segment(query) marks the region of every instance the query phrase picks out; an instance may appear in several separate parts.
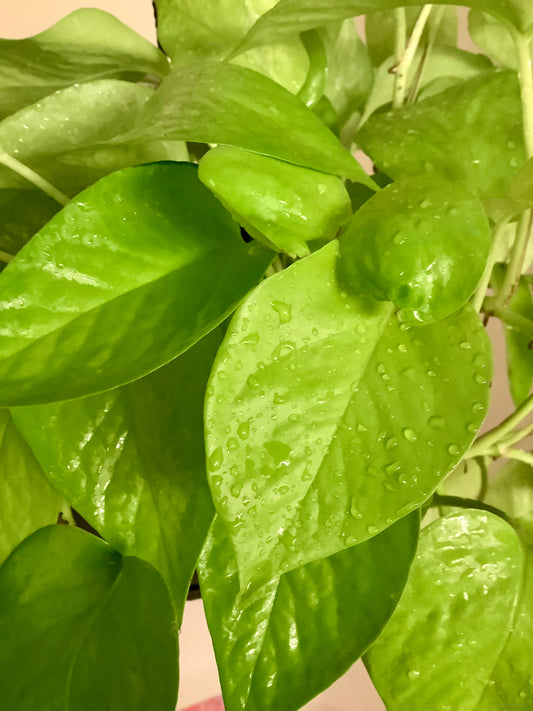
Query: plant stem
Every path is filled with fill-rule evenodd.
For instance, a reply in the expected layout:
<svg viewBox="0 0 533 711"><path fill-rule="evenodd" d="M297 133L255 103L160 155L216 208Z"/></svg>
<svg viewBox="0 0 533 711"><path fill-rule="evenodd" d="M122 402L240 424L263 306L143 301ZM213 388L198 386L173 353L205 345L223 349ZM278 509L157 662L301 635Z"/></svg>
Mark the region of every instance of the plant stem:
<svg viewBox="0 0 533 711"><path fill-rule="evenodd" d="M533 393L517 408L515 412L502 421L499 425L477 439L468 452L468 457L471 458L484 455L490 451L492 447L499 444L506 434L510 433L529 413L533 411Z"/></svg>
<svg viewBox="0 0 533 711"><path fill-rule="evenodd" d="M27 180L62 205L66 205L70 200L68 197L52 185L44 178L30 168L2 150L0 148L0 163L12 170Z"/></svg>
<svg viewBox="0 0 533 711"><path fill-rule="evenodd" d="M508 459L512 459L520 461L528 464L533 467L533 454L525 451L521 449L510 449L503 451L502 456Z"/></svg>
<svg viewBox="0 0 533 711"><path fill-rule="evenodd" d="M533 66L529 43L529 38L521 33L515 32L514 37L519 59L519 76L521 91L523 131L527 158L533 157Z"/></svg>
<svg viewBox="0 0 533 711"><path fill-rule="evenodd" d="M516 236L511 251L511 257L502 286L497 295L486 300L487 310L493 313L507 304L511 298L517 286L522 273L525 260L527 253L527 248L533 225L533 210L527 210L522 213L518 227Z"/></svg>
<svg viewBox="0 0 533 711"><path fill-rule="evenodd" d="M424 50L423 55L420 61L410 88L407 100L407 105L412 105L416 100L426 65L429 57L433 49L441 22L445 11L445 6L438 6L435 11L433 24L431 26L429 30L428 40Z"/></svg>
<svg viewBox="0 0 533 711"><path fill-rule="evenodd" d="M499 246L500 241L508 224L509 219L503 219L496 227L494 231L493 240L483 275L474 295L472 299L472 305L478 313L481 311L487 290L489 285Z"/></svg>
<svg viewBox="0 0 533 711"><path fill-rule="evenodd" d="M7 264L8 263L13 260L15 255L10 254L10 253L0 250L0 261L1 261Z"/></svg>
<svg viewBox="0 0 533 711"><path fill-rule="evenodd" d="M483 510L494 514L511 524L510 518L501 510L477 499L464 498L455 496L447 495L434 494L431 504L431 507L439 507L444 506L471 509Z"/></svg>
<svg viewBox="0 0 533 711"><path fill-rule="evenodd" d="M407 86L407 76L421 39L422 34L430 13L433 7L430 3L423 6L423 7L416 22L406 48L404 52L396 66L393 104L393 108L398 109L404 105Z"/></svg>
<svg viewBox="0 0 533 711"><path fill-rule="evenodd" d="M527 337L533 342L533 320L524 317L508 308L496 308L492 313L510 327L514 330L519 332Z"/></svg>

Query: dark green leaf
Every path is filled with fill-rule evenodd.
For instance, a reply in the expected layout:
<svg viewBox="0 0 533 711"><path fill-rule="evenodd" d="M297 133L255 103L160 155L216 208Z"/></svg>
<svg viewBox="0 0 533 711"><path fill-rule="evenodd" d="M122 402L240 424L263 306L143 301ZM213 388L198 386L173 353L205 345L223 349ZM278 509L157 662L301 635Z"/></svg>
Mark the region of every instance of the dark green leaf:
<svg viewBox="0 0 533 711"><path fill-rule="evenodd" d="M110 140L135 126L145 104L153 93L150 89L119 80L101 80L68 88L23 109L0 123L0 145L3 150L34 170L68 195L73 195L107 174L130 165L161 160L187 160L187 151L184 143L176 141L163 141L156 138L144 143L112 145ZM0 187L32 187L27 181L7 168L0 166Z"/></svg>
<svg viewBox="0 0 533 711"><path fill-rule="evenodd" d="M342 182L339 178L240 149L228 147L219 147L210 151L202 158L199 168L199 176L202 181L236 217L249 233L259 239L266 237L271 246L292 256L304 256L310 252L306 242L315 239L330 239L335 237L342 224L347 221L351 214L349 197Z"/></svg>
<svg viewBox="0 0 533 711"><path fill-rule="evenodd" d="M356 139L381 170L394 179L410 175L435 174L466 185L479 196L494 198L504 197L514 175L526 158L522 135L521 101L517 78L513 71L489 73L459 85L404 109L375 115L358 132Z"/></svg>
<svg viewBox="0 0 533 711"><path fill-rule="evenodd" d="M249 595L241 596L235 558L220 518L215 519L199 565L201 587L210 631L214 642L226 711L290 711L297 709L329 685L355 662L377 636L397 603L406 581L409 568L415 554L420 518L415 513L392 526L368 542L290 572L269 582Z"/></svg>
<svg viewBox="0 0 533 711"><path fill-rule="evenodd" d="M30 38L19 40L0 39L0 119L64 87L103 78L119 78L137 81L148 75L162 77L168 72L168 63L162 52L112 15L94 8L84 8L73 12L45 31Z"/></svg>
<svg viewBox="0 0 533 711"><path fill-rule="evenodd" d="M399 604L384 631L367 655L366 663L376 687L390 711L439 708L457 711L478 711L481 696L490 683L492 671L502 653L506 638L511 629L523 574L523 558L519 540L512 528L501 519L489 513L473 510L463 510L435 521L421 533L419 548L408 582ZM512 704L507 709L519 708Z"/></svg>
<svg viewBox="0 0 533 711"><path fill-rule="evenodd" d="M391 305L346 295L336 284L335 267L338 246L336 242L263 282L250 296L233 319L217 357L207 391L206 412L206 436L210 483L216 508L226 524L235 549L243 586L256 575L268 578L365 541L423 503L458 462L471 443L485 413L490 375L490 346L477 315L468 307L434 326L412 328L398 322Z"/></svg>
<svg viewBox="0 0 533 711"><path fill-rule="evenodd" d="M177 613L180 619L189 583L213 513L206 477L203 438L203 402L206 382L221 336L216 330L174 361L145 378L104 394L58 404L13 409L13 416L53 485L85 519L122 555L134 555L147 561L161 573L173 596Z"/></svg>
<svg viewBox="0 0 533 711"><path fill-rule="evenodd" d="M378 192L355 213L340 241L339 266L347 286L358 294L368 294L381 301L391 301L401 308L400 318L411 323L421 322L430 323L444 318L464 305L473 293L483 274L491 245L491 233L482 203L470 194L464 186L434 177L411 177L394 183Z"/></svg>
<svg viewBox="0 0 533 711"><path fill-rule="evenodd" d="M169 595L160 576L149 566L135 558L123 558L102 541L76 528L64 526L52 526L41 529L23 542L0 568L0 695L5 708L27 711L44 708L48 711L94 711L98 709L120 709L124 711L173 711L176 705L178 664L174 613Z"/></svg>
<svg viewBox="0 0 533 711"><path fill-rule="evenodd" d="M244 245L237 225L210 192L199 182L195 165L170 162L129 168L108 176L86 190L58 214L26 246L0 275L0 401L10 405L39 404L92 394L134 380L173 359L221 322L234 308L265 270L272 254L257 245Z"/></svg>
<svg viewBox="0 0 533 711"><path fill-rule="evenodd" d="M48 222L55 213L59 211L60 205L50 197L39 190L13 189L0 189L0 250L15 255L30 238Z"/></svg>
<svg viewBox="0 0 533 711"><path fill-rule="evenodd" d="M208 143L221 143L243 148L305 167L344 177L375 187L362 168L336 138L300 100L268 78L246 68L224 63L206 63L176 69L166 78L147 105L139 127L133 132L125 136L125 140L153 138L174 139Z"/></svg>
<svg viewBox="0 0 533 711"><path fill-rule="evenodd" d="M28 446L15 427L7 410L0 410L0 564L23 539L42 526L57 522L59 514L68 512L68 505L51 487Z"/></svg>

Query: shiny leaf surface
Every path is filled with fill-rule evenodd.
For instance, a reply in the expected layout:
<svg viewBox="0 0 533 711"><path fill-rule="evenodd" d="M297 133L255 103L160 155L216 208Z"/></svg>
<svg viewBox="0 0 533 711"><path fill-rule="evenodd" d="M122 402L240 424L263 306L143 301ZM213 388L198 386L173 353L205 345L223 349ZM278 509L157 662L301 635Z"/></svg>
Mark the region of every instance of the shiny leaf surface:
<svg viewBox="0 0 533 711"><path fill-rule="evenodd" d="M490 681L492 671L502 653L506 638L512 626L523 573L523 556L517 535L507 523L492 514L474 510L463 510L435 521L421 533L419 548L402 598L385 629L366 656L366 664L375 685L390 711L438 706L456 711L474 711ZM480 624L480 609L483 609L483 624Z"/></svg>
<svg viewBox="0 0 533 711"><path fill-rule="evenodd" d="M237 225L210 192L198 181L196 167L182 162L134 167L113 174L93 185L56 215L24 248L0 275L0 378L0 402L11 405L36 404L79 397L112 388L139 377L173 359L221 322L234 308L265 270L271 256L256 245L244 245Z"/></svg>
<svg viewBox="0 0 533 711"><path fill-rule="evenodd" d="M199 178L222 202L250 234L261 240L263 235L278 251L284 251L293 256L304 256L310 252L306 242L315 239L331 239L335 237L342 224L347 221L351 213L349 197L341 180L335 177L239 149L228 147L217 147L206 154L199 164Z"/></svg>
<svg viewBox="0 0 533 711"><path fill-rule="evenodd" d="M358 131L357 140L382 171L394 179L410 175L438 175L463 184L481 197L497 198L505 196L513 177L526 158L522 138L520 97L516 74L506 71L490 73L459 85L404 109L375 115Z"/></svg>
<svg viewBox="0 0 533 711"><path fill-rule="evenodd" d="M434 326L412 328L398 322L391 305L353 297L341 291L334 278L338 243L334 243L262 283L241 307L231 323L216 360L207 392L206 411L206 436L210 483L215 504L235 547L242 585L257 576L267 578L365 541L422 504L459 461L484 417L490 376L490 346L476 314L468 307Z"/></svg>
<svg viewBox="0 0 533 711"><path fill-rule="evenodd" d="M218 328L184 354L154 373L121 388L87 398L57 404L14 409L13 413L18 427L33 450L52 484L91 525L122 555L134 555L150 563L164 578L172 594L180 617L193 571L213 514L213 509L205 475L205 460L203 440L203 401L206 382L220 339Z"/></svg>
<svg viewBox="0 0 533 711"><path fill-rule="evenodd" d="M409 568L415 553L419 527L418 514L414 513L367 542L290 572L267 583L250 595L241 596L235 558L220 518L215 519L199 565L201 588L220 673L226 711L272 711L282 708L286 711L296 710L340 676L365 650L376 637L393 611L405 584Z"/></svg>
<svg viewBox="0 0 533 711"><path fill-rule="evenodd" d="M430 323L443 318L463 306L474 291L483 274L492 241L489 224L481 202L470 194L464 186L441 179L412 177L397 181L378 192L355 213L340 240L339 268L345 278L345 283L358 294L369 294L381 301L391 301L401 309L399 318L412 323L421 322Z"/></svg>
<svg viewBox="0 0 533 711"><path fill-rule="evenodd" d="M375 187L362 168L314 114L297 98L271 80L249 69L225 63L206 63L176 69L166 78L146 107L139 127L124 140L153 138L174 139L210 143L220 143L242 148L302 166L344 177Z"/></svg>
<svg viewBox="0 0 533 711"><path fill-rule="evenodd" d="M45 31L32 37L19 40L0 39L0 119L66 86L106 78L119 78L137 81L148 75L162 78L168 71L168 63L163 53L111 14L94 8L83 8L73 12Z"/></svg>
<svg viewBox="0 0 533 711"><path fill-rule="evenodd" d="M0 695L7 708L28 711L45 704L47 711L92 711L96 709L119 708L125 711L139 711L148 708L158 711L174 711L177 692L177 644L174 631L175 620L169 595L159 575L149 566L135 558L123 558L102 541L78 529L65 526L52 526L41 529L23 542L0 569Z"/></svg>
<svg viewBox="0 0 533 711"><path fill-rule="evenodd" d="M56 523L60 513L68 514L68 505L52 488L28 446L14 425L8 410L0 410L0 564L24 538L43 526Z"/></svg>

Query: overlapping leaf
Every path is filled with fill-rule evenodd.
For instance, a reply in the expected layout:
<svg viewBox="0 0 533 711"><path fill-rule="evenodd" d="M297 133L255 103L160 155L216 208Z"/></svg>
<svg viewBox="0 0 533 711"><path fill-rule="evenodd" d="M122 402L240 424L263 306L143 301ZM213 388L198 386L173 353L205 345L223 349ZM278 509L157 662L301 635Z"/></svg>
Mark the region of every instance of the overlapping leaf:
<svg viewBox="0 0 533 711"><path fill-rule="evenodd" d="M13 416L52 484L112 546L124 555L134 555L147 561L163 576L173 596L177 612L180 618L191 577L213 514L213 510L206 479L203 437L203 405L205 385L220 339L218 329L174 361L152 374L121 388L87 398L57 404L13 409Z"/></svg>
<svg viewBox="0 0 533 711"><path fill-rule="evenodd" d="M207 391L206 414L207 449L211 488L215 503L233 541L243 586L256 575L268 578L362 542L421 505L456 464L471 443L485 413L490 375L490 346L477 316L469 306L434 326L414 329L399 323L390 304L352 297L342 292L335 281L336 242L262 283L242 306L230 326L218 354Z"/></svg>
<svg viewBox="0 0 533 711"><path fill-rule="evenodd" d="M222 522L216 517L198 567L208 623L215 647L226 711L297 709L339 677L365 650L377 636L397 603L406 581L409 568L415 554L419 525L418 513L399 522L372 540L328 558L316 561L273 580L248 595L240 592L236 562Z"/></svg>
<svg viewBox="0 0 533 711"><path fill-rule="evenodd" d="M160 576L147 564L135 558L123 558L102 541L78 529L64 526L51 526L39 530L20 545L0 569L0 696L6 708L29 711L45 704L47 711L92 711L96 709L119 708L125 711L138 711L149 708L155 711L173 711L176 705L178 665L174 613L169 595Z"/></svg>
<svg viewBox="0 0 533 711"><path fill-rule="evenodd" d="M0 119L66 86L103 78L115 78L139 80L148 75L158 77L164 76L168 70L168 63L162 52L112 15L94 8L83 8L73 12L42 33L23 40L0 39Z"/></svg>
<svg viewBox="0 0 533 711"><path fill-rule="evenodd" d="M432 708L436 705L456 711L472 711L480 709L527 708L513 704L506 707L480 704L481 697L491 685L491 675L502 654L507 636L512 628L524 570L522 552L517 535L507 523L492 514L474 510L468 510L451 514L434 522L421 533L419 548L408 582L399 604L385 629L366 656L366 663L375 685L390 711ZM480 625L480 609L484 623Z"/></svg>
<svg viewBox="0 0 533 711"><path fill-rule="evenodd" d="M272 254L258 245L244 244L238 226L215 198L198 180L196 166L182 163L166 163L129 168L102 179L71 202L32 239L0 275L0 401L7 405L38 404L83 396L121 385L156 369L186 350L225 318L262 275Z"/></svg>

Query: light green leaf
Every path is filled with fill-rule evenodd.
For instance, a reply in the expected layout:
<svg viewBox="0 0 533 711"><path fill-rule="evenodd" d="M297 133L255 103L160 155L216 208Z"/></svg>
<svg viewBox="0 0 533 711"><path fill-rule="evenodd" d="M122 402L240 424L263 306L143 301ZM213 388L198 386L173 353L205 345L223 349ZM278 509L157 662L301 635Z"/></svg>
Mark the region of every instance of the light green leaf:
<svg viewBox="0 0 533 711"><path fill-rule="evenodd" d="M519 64L517 51L513 37L506 26L490 15L480 10L471 10L468 15L468 29L471 36L476 45L488 56L501 66L517 69Z"/></svg>
<svg viewBox="0 0 533 711"><path fill-rule="evenodd" d="M107 174L130 165L161 160L188 160L185 143L155 139L142 143L112 145L109 140L135 126L144 106L153 93L150 89L119 80L101 80L68 88L23 109L0 123L0 145L3 150L34 170L68 195L73 195ZM4 166L0 168L0 188L31 188L31 184Z"/></svg>
<svg viewBox="0 0 533 711"><path fill-rule="evenodd" d="M391 305L350 296L341 291L335 280L336 241L261 284L244 303L231 322L212 371L206 402L206 437L210 484L216 509L226 524L235 549L243 586L256 575L265 579L337 552L368 539L421 505L455 466L472 441L486 410L490 372L490 346L478 318L470 307L433 326L411 328L398 322Z"/></svg>
<svg viewBox="0 0 533 711"><path fill-rule="evenodd" d="M492 514L475 510L463 510L435 521L422 531L417 556L411 570L408 582L399 604L382 634L368 652L365 662L378 691L390 711L437 708L459 711L478 711L480 698L490 683L492 671L502 653L506 638L511 629L523 574L523 556L518 538L511 526Z"/></svg>
<svg viewBox="0 0 533 711"><path fill-rule="evenodd" d="M425 176L404 178L384 188L367 201L354 215L340 240L339 270L347 287L359 294L368 294L381 301L391 301L401 309L400 319L412 323L431 323L447 316L463 306L473 293L483 274L492 242L489 224L481 202L471 194L465 186L438 178Z"/></svg>
<svg viewBox="0 0 533 711"><path fill-rule="evenodd" d="M523 142L520 94L516 74L509 71L485 74L403 109L375 115L368 120L357 134L356 140L384 173L395 179L409 175L438 175L463 184L480 197L498 198L506 196L511 180L526 158Z"/></svg>
<svg viewBox="0 0 533 711"><path fill-rule="evenodd" d="M68 513L68 505L51 487L28 446L14 425L7 409L0 411L0 564L22 540L40 527L57 522L60 513Z"/></svg>
<svg viewBox="0 0 533 711"><path fill-rule="evenodd" d="M117 78L138 81L149 75L160 78L168 72L168 63L163 53L129 27L110 14L94 8L83 8L73 12L45 31L30 38L19 40L0 39L0 119L64 87L77 83L88 82L103 78Z"/></svg>
<svg viewBox="0 0 533 711"><path fill-rule="evenodd" d="M178 666L175 621L171 600L160 576L151 567L135 558L123 558L101 540L76 528L65 526L51 526L39 530L20 545L0 569L0 697L7 708L19 711L32 711L44 705L47 711L92 711L102 709L173 711L176 703Z"/></svg>
<svg viewBox="0 0 533 711"><path fill-rule="evenodd" d="M138 128L120 140L173 139L210 143L222 143L246 149L298 165L349 178L375 188L374 184L354 158L342 146L337 139L301 101L273 81L251 70L225 63L206 63L173 70L147 104Z"/></svg>
<svg viewBox="0 0 533 711"><path fill-rule="evenodd" d="M0 189L0 250L10 254L15 255L29 240L38 230L42 228L61 207L57 202L39 190L13 189Z"/></svg>
<svg viewBox="0 0 533 711"><path fill-rule="evenodd" d="M278 251L284 251L293 256L304 256L310 252L306 242L316 239L333 239L342 225L351 216L350 200L342 182L339 178L314 171L240 149L228 147L217 147L206 154L199 164L199 178L223 203L250 234L272 246Z"/></svg>
<svg viewBox="0 0 533 711"><path fill-rule="evenodd" d="M249 595L241 596L235 558L220 518L215 519L199 564L200 583L210 632L214 643L226 711L294 711L328 686L354 663L378 635L397 603L406 581L409 568L415 554L419 525L418 513L414 513L367 542L336 555L312 563L274 579Z"/></svg>
<svg viewBox="0 0 533 711"><path fill-rule="evenodd" d="M213 515L213 509L205 475L205 460L203 440L203 402L206 382L221 336L216 330L184 354L156 372L121 388L99 395L57 404L13 409L13 417L53 485L85 519L122 555L134 555L150 563L164 578L173 596L177 613L180 618L195 565Z"/></svg>
<svg viewBox="0 0 533 711"><path fill-rule="evenodd" d="M269 263L271 253L256 244L246 245L241 239L239 228L215 197L198 181L196 165L182 163L167 163L128 168L102 179L71 202L34 237L0 275L0 402L10 405L37 404L79 397L112 388L140 377L178 356L221 322L259 279Z"/></svg>

